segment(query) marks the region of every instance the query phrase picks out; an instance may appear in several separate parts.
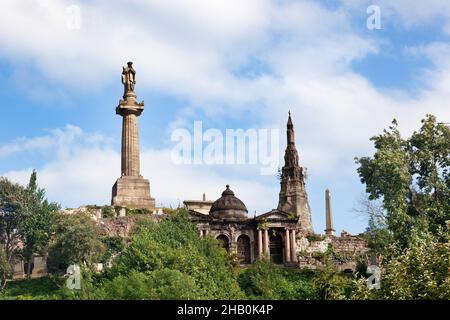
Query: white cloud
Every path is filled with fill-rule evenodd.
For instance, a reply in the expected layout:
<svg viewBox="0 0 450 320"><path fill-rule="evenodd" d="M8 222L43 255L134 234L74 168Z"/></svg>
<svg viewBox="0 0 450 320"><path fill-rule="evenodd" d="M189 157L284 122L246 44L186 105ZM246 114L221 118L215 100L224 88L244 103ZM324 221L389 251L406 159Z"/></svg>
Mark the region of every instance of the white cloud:
<svg viewBox="0 0 450 320"><path fill-rule="evenodd" d="M47 135L30 138L23 137L15 140L12 142L2 146L0 146L0 158L10 156L18 153L31 152L45 152L55 147L62 154L67 154L67 150L66 145L70 145L78 140L89 143L107 143L111 141L98 133L86 136L79 127L68 124L64 128L51 130Z"/></svg>
<svg viewBox="0 0 450 320"><path fill-rule="evenodd" d="M368 36L364 23L358 28L351 20L356 16L366 17L366 2L347 0L336 9L328 9L313 1L146 1L129 1L126 5L118 1L47 1L42 5L35 1L1 1L0 8L5 14L0 21L0 56L6 57L15 68L14 83L20 85L28 75L17 66L32 64L54 89L78 92L95 91L118 81L120 66L130 59L134 60L138 75L138 94L150 89L185 98L188 104L174 115L175 121L167 126L174 128L190 124L198 118L198 108L211 119L219 119L222 115L242 117L265 128L284 128L288 109L292 109L301 162L307 166L312 177L330 178L330 184L341 181L354 173L353 157L368 154L371 148L369 137L380 132L395 116L400 122L401 128L410 133L426 113L432 113L448 123L450 117L450 64L449 45L442 43L424 44L413 50L434 62L434 68L420 72L426 86L412 94L402 90L381 91L352 69L352 63L370 54L378 54L389 39ZM76 153L43 137L25 142L20 140L0 148L0 156L40 147L53 148L59 154L40 170L41 179L53 196L68 204L105 203L109 200L111 179L118 174L119 155L109 147L84 142ZM228 181L227 176L208 166L173 167L169 162L167 150L143 151L143 173L152 183L155 197L167 204L183 198L200 197L204 191L214 199ZM450 2L435 0L412 4L409 0L381 1L383 23L397 24L407 28L435 22L438 17L449 18ZM270 209L276 202L277 187L260 185L247 175L236 181L236 192L250 207ZM81 30L67 30L65 8L72 3L79 4L82 15ZM239 70L252 67L255 58L268 70L250 79L240 74ZM46 100L46 90L34 82L24 84L23 91ZM18 179L26 175L21 171L8 173ZM258 201L252 200L251 192L263 195ZM169 183L168 179L176 180L177 184ZM13 25L14 37L10 36Z"/></svg>
<svg viewBox="0 0 450 320"><path fill-rule="evenodd" d="M65 128L53 130L52 135L22 140L25 146L44 139L54 142L45 146L46 152L51 155L51 160L40 168L37 168L39 184L44 187L50 200L60 202L63 206L76 207L89 204L109 204L111 199L111 188L120 173L120 153L112 148L108 141L97 134L86 133L78 127L69 125ZM150 180L152 196L156 198L158 205L175 207L185 199L201 199L204 192L211 201L217 199L225 188L225 184L230 184L238 197L242 199L248 207L250 214L256 209L259 214L276 206L277 196L277 183L267 186L244 175L238 179L230 179L229 175L219 175L213 166L186 165L177 165L172 162L170 150L144 150L141 155L142 176ZM10 171L2 174L12 180L23 184L27 184L32 168L27 169ZM23 147L19 152L28 152Z"/></svg>

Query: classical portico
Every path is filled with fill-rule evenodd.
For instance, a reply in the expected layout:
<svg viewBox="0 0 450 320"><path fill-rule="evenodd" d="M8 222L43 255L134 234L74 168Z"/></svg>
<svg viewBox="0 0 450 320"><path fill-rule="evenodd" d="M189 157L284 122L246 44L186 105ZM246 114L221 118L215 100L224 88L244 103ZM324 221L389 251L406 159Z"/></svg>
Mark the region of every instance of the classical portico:
<svg viewBox="0 0 450 320"><path fill-rule="evenodd" d="M259 259L268 259L275 263L282 263L286 265L289 265L297 262L297 250L296 237L297 219L289 216L285 213L275 209L265 214L257 217L255 219L257 223L257 236L258 242L257 246Z"/></svg>

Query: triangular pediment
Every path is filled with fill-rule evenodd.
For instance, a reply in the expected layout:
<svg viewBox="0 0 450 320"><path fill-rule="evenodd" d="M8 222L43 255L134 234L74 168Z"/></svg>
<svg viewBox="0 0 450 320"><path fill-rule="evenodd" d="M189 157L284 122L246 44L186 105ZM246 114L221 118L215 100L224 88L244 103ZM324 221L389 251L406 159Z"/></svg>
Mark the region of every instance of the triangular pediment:
<svg viewBox="0 0 450 320"><path fill-rule="evenodd" d="M292 220L293 218L293 216L285 212L275 209L256 217L256 220Z"/></svg>

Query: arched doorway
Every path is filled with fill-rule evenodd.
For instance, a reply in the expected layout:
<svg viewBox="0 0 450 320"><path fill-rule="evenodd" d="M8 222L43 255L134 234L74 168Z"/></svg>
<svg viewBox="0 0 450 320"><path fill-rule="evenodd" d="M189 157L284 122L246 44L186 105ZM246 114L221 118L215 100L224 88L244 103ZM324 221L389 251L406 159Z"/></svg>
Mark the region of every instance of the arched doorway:
<svg viewBox="0 0 450 320"><path fill-rule="evenodd" d="M237 240L237 251L239 262L242 264L250 264L251 262L251 255L250 240L248 236L246 235L240 235Z"/></svg>
<svg viewBox="0 0 450 320"><path fill-rule="evenodd" d="M218 235L216 239L218 240L219 244L219 246L223 248L228 252L229 250L229 240L227 236L223 235Z"/></svg>
<svg viewBox="0 0 450 320"><path fill-rule="evenodd" d="M282 264L283 262L283 244L282 237L278 234L272 234L270 237L270 260L274 263L278 264Z"/></svg>

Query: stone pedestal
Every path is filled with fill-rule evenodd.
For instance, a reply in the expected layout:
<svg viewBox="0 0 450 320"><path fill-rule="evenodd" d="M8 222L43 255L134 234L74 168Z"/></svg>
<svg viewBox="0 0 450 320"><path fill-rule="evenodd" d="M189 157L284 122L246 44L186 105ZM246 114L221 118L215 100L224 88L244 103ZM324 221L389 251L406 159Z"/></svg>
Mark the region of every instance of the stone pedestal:
<svg viewBox="0 0 450 320"><path fill-rule="evenodd" d="M148 180L141 177L123 176L117 180L112 189L112 205L116 206L120 206L132 208L143 208L151 210L155 210L155 199L150 197L150 184Z"/></svg>

